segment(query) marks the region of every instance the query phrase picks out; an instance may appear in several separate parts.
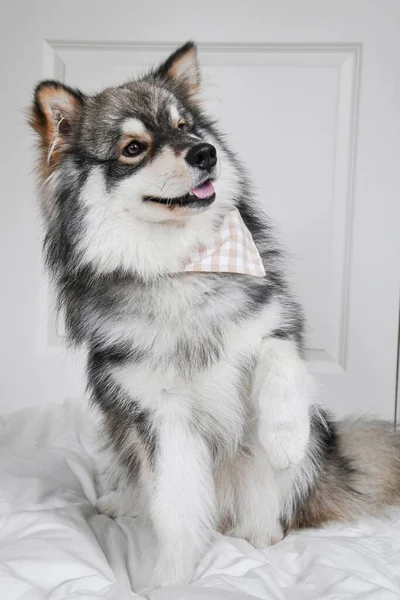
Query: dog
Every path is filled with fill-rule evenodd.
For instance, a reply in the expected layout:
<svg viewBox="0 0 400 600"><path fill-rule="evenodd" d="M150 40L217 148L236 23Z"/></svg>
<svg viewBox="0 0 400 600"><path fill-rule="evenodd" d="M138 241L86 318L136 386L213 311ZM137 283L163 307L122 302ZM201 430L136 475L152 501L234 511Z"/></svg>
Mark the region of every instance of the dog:
<svg viewBox="0 0 400 600"><path fill-rule="evenodd" d="M333 519L346 520L365 513L377 513L400 501L400 444L389 423L361 421L336 422L315 402L315 387L304 360L304 316L286 281L283 256L270 224L257 205L246 172L211 118L203 110L200 97L200 75L195 43L187 42L145 76L90 96L56 81L43 81L36 87L29 121L38 135L39 157L37 169L45 230L44 255L64 310L69 340L87 347L87 380L93 404L101 411L104 427L103 436L114 457L115 488L98 503L108 514L129 513L142 494L159 541L159 555L149 588L191 581L196 564L217 531L244 538L257 547L266 547L293 529L318 526ZM263 276L225 270L191 271L186 268L200 248L214 248L215 238L233 214L251 237L263 267Z"/></svg>

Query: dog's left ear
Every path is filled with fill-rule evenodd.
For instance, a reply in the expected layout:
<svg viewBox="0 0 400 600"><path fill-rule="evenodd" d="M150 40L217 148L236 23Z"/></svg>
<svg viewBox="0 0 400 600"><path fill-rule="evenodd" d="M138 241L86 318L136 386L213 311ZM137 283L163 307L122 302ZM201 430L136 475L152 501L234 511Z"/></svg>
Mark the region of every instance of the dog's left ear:
<svg viewBox="0 0 400 600"><path fill-rule="evenodd" d="M200 76L196 45L191 40L180 47L172 54L169 57L154 73L154 75L178 85L182 92L189 97L194 96L199 90L200 80Z"/></svg>
<svg viewBox="0 0 400 600"><path fill-rule="evenodd" d="M58 81L52 80L44 80L37 85L34 92L34 100L29 115L29 123L38 135L41 162L42 174L47 175L56 165L62 154L65 143L80 113L85 101L84 95L78 90L69 87Z"/></svg>

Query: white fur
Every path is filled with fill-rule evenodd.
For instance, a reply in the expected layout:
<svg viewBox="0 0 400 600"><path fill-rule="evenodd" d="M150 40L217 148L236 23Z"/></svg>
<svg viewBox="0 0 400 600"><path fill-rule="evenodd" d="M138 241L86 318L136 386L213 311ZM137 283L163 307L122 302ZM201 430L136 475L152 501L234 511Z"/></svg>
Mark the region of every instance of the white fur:
<svg viewBox="0 0 400 600"><path fill-rule="evenodd" d="M283 536L283 531L280 523L281 503L280 489L268 457L263 448L254 447L252 457L244 456L237 460L226 473L220 474L219 489L219 499L222 510L234 513L235 523L234 527L226 532L230 536L247 539L254 547L262 549L281 540Z"/></svg>
<svg viewBox="0 0 400 600"><path fill-rule="evenodd" d="M145 278L152 278L158 275L181 271L185 260L200 245L213 238L213 225L233 206L230 191L237 181L235 171L223 157L223 152L218 153L222 161L221 173L214 185L217 199L208 209L196 211L180 208L169 209L165 206L143 201L143 196L174 197L186 194L199 183L183 157L177 158L170 149L165 149L151 165L141 170L134 177L125 179L111 192L107 191L103 175L100 168L93 169L81 193L81 200L87 210L85 214L86 233L80 244L83 262L94 264L102 273L109 273L117 269L136 272Z"/></svg>
<svg viewBox="0 0 400 600"><path fill-rule="evenodd" d="M144 135L149 135L143 122L136 118L131 117L127 119L122 123L122 132L133 137L138 136L140 137Z"/></svg>
<svg viewBox="0 0 400 600"><path fill-rule="evenodd" d="M80 248L83 254L83 261L97 266L102 272L109 273L116 269L130 271L134 270L144 277L149 278L165 272L175 272L181 270L183 258L194 249L199 242L201 234L208 235L210 217L205 212L192 218L197 224L197 231L193 224L174 222L172 218L167 222L150 223L145 219L138 219L135 208L135 197L129 196L129 190L119 189L111 194L106 191L103 177L100 169L94 169L90 176L82 193L82 200L88 211L85 217L87 229ZM155 207L145 207L142 212L153 211Z"/></svg>
<svg viewBox="0 0 400 600"><path fill-rule="evenodd" d="M254 393L260 407L259 428L259 434L261 442L266 451L271 462L277 469L284 469L293 464L299 463L304 457L309 438L309 407L313 397L313 381L306 368L305 364L299 356L294 341L272 338L266 338L262 343L254 378Z"/></svg>
<svg viewBox="0 0 400 600"><path fill-rule="evenodd" d="M280 497L274 474L262 447L256 452L254 461L244 457L240 466L235 466L237 477L234 490L230 492L231 478L225 475L222 465L219 478L227 483L218 487L218 512L215 498L216 492L205 438L209 435L215 438L228 456L236 456L245 421L243 400L240 395L240 362L237 357L258 355L263 333L267 334L277 327L280 317L280 306L274 303L266 307L262 316L263 330L258 319L239 325L233 323L226 335L226 356L204 373L195 374L188 382L179 373L175 365L162 360L168 350L181 335L190 336L190 329L196 325L189 315L187 322L182 307L174 315L174 300L178 292L182 296L186 288L187 301L190 305L190 283L177 280L169 293L160 298L160 310L154 310L158 318L150 326L144 322L132 324L136 341L142 347L153 348L151 360L115 368L113 377L139 404L140 408L149 411L160 440L157 452L159 457L155 476L150 470L147 477L148 495L151 515L160 543L160 556L151 585L155 587L169 583L187 581L192 577L194 567L209 540L219 515L228 509L230 494L240 504L234 508L237 518L237 525L230 535L243 536L261 548L283 537L279 521ZM106 511L119 513L115 506L116 496L112 495L101 501ZM119 335L129 339L134 333L125 328ZM227 307L218 304L215 308L226 314ZM179 318L179 329L172 324ZM191 424L194 418L196 423L195 430Z"/></svg>
<svg viewBox="0 0 400 600"><path fill-rule="evenodd" d="M170 105L169 109L171 121L174 126L175 126L178 124L180 117L180 115L177 107L175 106L177 105Z"/></svg>
<svg viewBox="0 0 400 600"><path fill-rule="evenodd" d="M96 508L101 514L105 514L112 518L123 516L139 517L143 518L143 514L145 510L145 505L137 501L138 492L142 492L139 487L133 488L125 483L124 486L105 494L98 499L96 503Z"/></svg>
<svg viewBox="0 0 400 600"><path fill-rule="evenodd" d="M165 306L165 311L160 310L159 316L150 327L146 322L132 323L132 333L129 328L121 331L118 339L113 337L109 340L114 343L130 339L134 332L135 340L139 346L151 351L151 360L135 365L120 366L114 371L115 378L129 393L130 397L139 398L141 407L152 411L154 418L169 405L178 405L181 413L186 413L187 420L196 409L199 421L198 425L204 432L211 431L220 439L222 444L229 445L229 452L234 452L242 434L243 418L243 405L239 393L240 370L238 356L256 356L260 345L262 332L257 321L248 320L245 326L233 324L226 336L227 349L225 359L217 362L206 373L200 372L188 380L181 375L178 368L168 360L168 350L175 345L180 337L194 335L196 324L189 316L186 322L184 311L174 314L173 302L178 286L174 286L174 290L160 300ZM269 313L269 330L273 329L278 321L279 307L272 304ZM223 313L227 308L222 305L218 308ZM175 324L175 319L180 320L179 329Z"/></svg>
<svg viewBox="0 0 400 600"><path fill-rule="evenodd" d="M207 445L202 437L192 431L187 413L182 407L184 403L179 403L179 398L175 397L173 402L165 403L163 410L157 413L160 457L158 461L156 474L152 478L150 498L150 512L159 542L159 555L149 588L176 583L187 583L192 579L194 567L206 548L215 530L217 518L211 459Z"/></svg>

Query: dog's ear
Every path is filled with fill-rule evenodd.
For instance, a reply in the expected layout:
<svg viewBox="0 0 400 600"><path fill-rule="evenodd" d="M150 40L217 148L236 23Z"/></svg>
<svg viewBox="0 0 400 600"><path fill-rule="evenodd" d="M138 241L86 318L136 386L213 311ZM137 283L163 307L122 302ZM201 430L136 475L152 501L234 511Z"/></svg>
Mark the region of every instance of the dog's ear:
<svg viewBox="0 0 400 600"><path fill-rule="evenodd" d="M200 75L196 45L191 40L177 49L165 62L161 64L155 72L155 76L170 81L175 84L189 97L193 96L199 91Z"/></svg>
<svg viewBox="0 0 400 600"><path fill-rule="evenodd" d="M57 81L51 80L40 82L36 87L34 93L34 100L30 111L29 122L32 127L40 135L40 145L46 157L46 162L51 163L56 159L62 145L79 113L85 101L84 95L78 90L73 89Z"/></svg>

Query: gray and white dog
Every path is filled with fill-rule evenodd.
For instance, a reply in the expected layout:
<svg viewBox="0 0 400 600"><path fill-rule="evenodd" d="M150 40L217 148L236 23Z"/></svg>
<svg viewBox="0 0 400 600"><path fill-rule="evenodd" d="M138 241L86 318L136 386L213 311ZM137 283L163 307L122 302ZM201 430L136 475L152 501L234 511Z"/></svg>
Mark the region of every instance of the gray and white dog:
<svg viewBox="0 0 400 600"><path fill-rule="evenodd" d="M211 119L204 113L198 97L199 73L195 44L189 42L174 52L160 67L141 78L90 96L55 81L44 81L36 87L30 122L39 135L38 178L46 233L43 251L65 312L70 339L88 348L87 378L92 398L104 417L104 435L116 459L121 489L99 502L108 512L131 511L139 488L144 495L159 542L159 555L150 587L191 580L195 565L217 530L244 538L259 548L280 540L287 530L378 511L400 500L400 443L388 424L377 422L334 422L313 403L313 384L303 359L304 320L300 308L292 298L282 270L281 253L268 223L255 205L247 175ZM267 271L264 278L232 273L183 273L183 266L200 245L210 245L226 214L236 206L251 233Z"/></svg>

